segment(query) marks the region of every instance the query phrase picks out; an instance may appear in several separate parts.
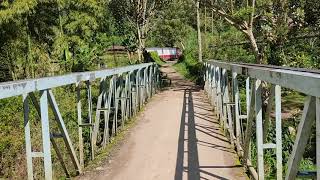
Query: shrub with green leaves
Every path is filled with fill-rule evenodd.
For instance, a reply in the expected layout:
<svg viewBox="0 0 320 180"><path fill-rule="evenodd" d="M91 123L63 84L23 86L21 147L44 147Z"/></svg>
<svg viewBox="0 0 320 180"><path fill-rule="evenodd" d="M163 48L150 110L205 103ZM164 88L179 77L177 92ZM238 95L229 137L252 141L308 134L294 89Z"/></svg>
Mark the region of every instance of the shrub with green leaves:
<svg viewBox="0 0 320 180"><path fill-rule="evenodd" d="M164 65L165 63L166 62L162 60L159 56L157 52L151 52L149 53L151 58L154 62L160 66Z"/></svg>

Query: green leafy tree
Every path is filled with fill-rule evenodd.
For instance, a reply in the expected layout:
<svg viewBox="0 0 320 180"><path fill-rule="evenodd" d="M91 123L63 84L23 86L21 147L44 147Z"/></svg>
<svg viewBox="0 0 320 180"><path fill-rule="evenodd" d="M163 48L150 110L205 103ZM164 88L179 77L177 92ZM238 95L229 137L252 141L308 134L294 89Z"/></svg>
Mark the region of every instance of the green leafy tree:
<svg viewBox="0 0 320 180"><path fill-rule="evenodd" d="M194 14L195 16L194 10L192 6L193 2L189 1L176 0L170 2L163 11L159 12L158 16L154 21L154 27L151 32L151 36L149 39L149 44L152 44L154 46L181 46L184 50L184 44L185 38L188 32L187 33L188 26L196 26L194 23L195 19Z"/></svg>
<svg viewBox="0 0 320 180"><path fill-rule="evenodd" d="M137 40L139 61L141 61L142 56L142 52L145 47L146 40L148 36L148 34L151 29L153 25L153 20L162 9L165 8L169 1L170 0L111 0L110 7L117 22L122 23L126 20L129 24L129 26L135 34Z"/></svg>

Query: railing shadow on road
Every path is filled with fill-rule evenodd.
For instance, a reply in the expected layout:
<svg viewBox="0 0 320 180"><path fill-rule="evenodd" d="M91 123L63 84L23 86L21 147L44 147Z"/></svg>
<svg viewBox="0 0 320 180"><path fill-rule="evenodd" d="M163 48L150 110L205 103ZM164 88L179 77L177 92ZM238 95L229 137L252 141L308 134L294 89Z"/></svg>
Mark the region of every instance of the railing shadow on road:
<svg viewBox="0 0 320 180"><path fill-rule="evenodd" d="M216 178L226 180L226 178L220 176L212 173L205 169L212 168L235 168L238 166L201 166L199 160L198 146L207 146L218 150L225 151L229 153L234 153L229 148L219 145L213 144L209 142L201 141L197 139L197 133L204 133L212 138L216 138L223 141L228 141L219 137L222 134L212 133L211 127L205 127L208 131L202 130L203 126L198 124L195 122L196 114L194 109L197 104L194 104L193 93L200 91L195 89L184 89L184 96L182 110L181 120L179 134L178 147L176 165L175 176L174 180L180 180L185 179L194 180L207 179L207 177L211 177L210 179ZM213 122L206 118L207 121ZM202 177L201 175L205 175L206 177ZM201 116L197 118L202 118Z"/></svg>

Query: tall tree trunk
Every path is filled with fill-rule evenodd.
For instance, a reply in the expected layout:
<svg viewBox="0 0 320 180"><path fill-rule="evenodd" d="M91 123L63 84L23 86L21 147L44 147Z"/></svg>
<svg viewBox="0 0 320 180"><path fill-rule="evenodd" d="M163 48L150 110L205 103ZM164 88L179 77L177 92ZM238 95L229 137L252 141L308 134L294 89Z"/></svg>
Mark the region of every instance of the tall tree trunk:
<svg viewBox="0 0 320 180"><path fill-rule="evenodd" d="M205 6L204 20L204 27L205 25L204 31L204 35L206 33L207 29L207 9Z"/></svg>
<svg viewBox="0 0 320 180"><path fill-rule="evenodd" d="M129 50L127 50L127 54L129 61L130 63L131 61L131 55Z"/></svg>
<svg viewBox="0 0 320 180"><path fill-rule="evenodd" d="M246 34L250 42L252 50L253 50L255 56L256 62L254 63L258 64L262 64L263 62L263 58L261 52L259 50L256 40L251 28L250 28L246 31L245 35Z"/></svg>
<svg viewBox="0 0 320 180"><path fill-rule="evenodd" d="M147 17L146 19L147 12L147 8L148 0L143 0L143 11L142 22L140 34L141 36L141 42L140 42L141 44L140 45L142 54L143 54L145 47L146 36L147 26L146 28L147 24Z"/></svg>
<svg viewBox="0 0 320 180"><path fill-rule="evenodd" d="M198 57L199 61L199 62L203 62L202 57L202 46L201 31L200 15L200 0L197 0L196 6L197 10L197 21L198 37L198 43L199 59Z"/></svg>
<svg viewBox="0 0 320 180"><path fill-rule="evenodd" d="M11 75L11 79L14 81L17 80L17 76L16 75L14 62L10 56L9 57L9 52L8 51L6 52L7 58L9 60L9 64L8 68L9 66L9 71ZM6 79L8 78L6 77L5 77Z"/></svg>
<svg viewBox="0 0 320 180"><path fill-rule="evenodd" d="M233 0L230 0L230 9L232 15L234 12L234 4Z"/></svg>
<svg viewBox="0 0 320 180"><path fill-rule="evenodd" d="M137 23L138 38L138 42L139 40L138 45L138 58L139 62L142 62L142 43L141 30L139 24Z"/></svg>
<svg viewBox="0 0 320 180"><path fill-rule="evenodd" d="M143 51L145 48L146 27L147 25L147 8L148 0L138 0L138 6L137 4L138 9L137 10L137 14L140 14L141 19L138 18L140 17L137 17L136 22L138 37L138 54L139 62L142 62L142 57ZM141 10L142 8L142 12Z"/></svg>
<svg viewBox="0 0 320 180"><path fill-rule="evenodd" d="M213 36L214 34L214 11L212 8L211 15L211 32ZM213 2L214 4L213 0L211 0L211 6L213 6Z"/></svg>
<svg viewBox="0 0 320 180"><path fill-rule="evenodd" d="M25 78L30 78L30 77L34 78L35 76L33 66L34 66L33 62L32 49L31 50L32 46L31 37L30 33L28 17L26 17L26 24L27 40L27 51L28 51L27 53L25 66L26 71Z"/></svg>
<svg viewBox="0 0 320 180"><path fill-rule="evenodd" d="M62 20L62 15L61 6L59 2L60 1L57 1L58 5L57 3L58 9L59 25L60 32L59 33L60 37L62 38L64 35ZM68 43L66 47L65 46L63 52L64 62L64 66L65 72L68 72L68 68L67 64L69 60L69 48ZM74 66L74 62L73 65L71 66Z"/></svg>

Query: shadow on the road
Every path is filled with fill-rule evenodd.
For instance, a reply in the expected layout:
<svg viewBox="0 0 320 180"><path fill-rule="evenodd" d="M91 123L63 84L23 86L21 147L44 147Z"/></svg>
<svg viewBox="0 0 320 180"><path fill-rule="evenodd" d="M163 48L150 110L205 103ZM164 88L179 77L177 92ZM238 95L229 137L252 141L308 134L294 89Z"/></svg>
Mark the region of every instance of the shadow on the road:
<svg viewBox="0 0 320 180"><path fill-rule="evenodd" d="M202 110L211 111L213 110L210 108L206 108L196 105L195 104L195 108L204 109Z"/></svg>
<svg viewBox="0 0 320 180"><path fill-rule="evenodd" d="M192 90L185 90L184 93L183 107L182 112L180 128L179 137L178 148L176 168L175 176L175 180L182 180L183 178L183 172L186 171L188 175L188 179L196 180L200 180L199 161L196 133L194 114L194 111L192 95ZM184 142L187 141L187 157L186 157L185 156ZM188 164L186 168L185 169L184 164L185 158L189 159L188 160ZM185 136L186 126L188 127L187 134L187 138L183 137Z"/></svg>
<svg viewBox="0 0 320 180"><path fill-rule="evenodd" d="M204 146L218 150L233 154L235 154L234 150L233 150L230 148L223 146L215 144L202 141L198 141L198 145L200 146Z"/></svg>
<svg viewBox="0 0 320 180"><path fill-rule="evenodd" d="M217 128L215 123L208 118L197 117L207 121L211 122L213 126L211 127L196 124L195 119L199 114L197 116L194 109L197 105L193 104L196 103L193 98L193 92L197 92L200 90L190 89L184 89L184 95L182 111L180 127L178 145L177 159L176 163L175 180L180 180L184 179L195 180L206 179L203 175L210 177L209 179L219 179L226 180L226 178L220 176L207 171L205 169L212 168L234 168L237 166L201 166L199 161L198 146L205 146L230 153L233 153L231 149L220 145L213 144L209 142L202 141L197 139L196 133L203 133L213 138L220 139L218 140L228 142L225 138L221 137L221 134L217 134L217 132L212 131Z"/></svg>

